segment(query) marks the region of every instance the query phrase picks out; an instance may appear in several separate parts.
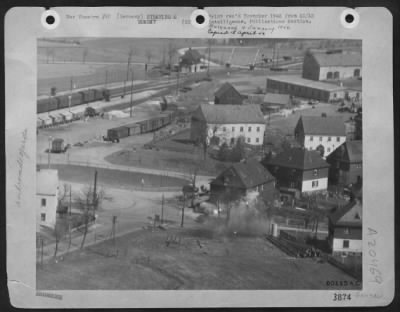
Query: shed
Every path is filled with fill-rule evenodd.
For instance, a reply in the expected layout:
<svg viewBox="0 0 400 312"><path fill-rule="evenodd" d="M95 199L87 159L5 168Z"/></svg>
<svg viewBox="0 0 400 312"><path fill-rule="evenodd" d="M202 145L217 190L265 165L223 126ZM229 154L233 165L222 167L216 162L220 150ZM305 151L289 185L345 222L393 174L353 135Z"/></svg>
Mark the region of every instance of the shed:
<svg viewBox="0 0 400 312"><path fill-rule="evenodd" d="M241 94L235 89L233 85L227 82L226 82L216 91L214 95L215 95L214 103L217 104L243 104L243 99Z"/></svg>
<svg viewBox="0 0 400 312"><path fill-rule="evenodd" d="M275 106L278 105L282 107L283 108L289 108L287 107L291 106L291 98L289 94L268 93L267 93L264 97L263 102L263 107L264 105L267 106L271 105Z"/></svg>

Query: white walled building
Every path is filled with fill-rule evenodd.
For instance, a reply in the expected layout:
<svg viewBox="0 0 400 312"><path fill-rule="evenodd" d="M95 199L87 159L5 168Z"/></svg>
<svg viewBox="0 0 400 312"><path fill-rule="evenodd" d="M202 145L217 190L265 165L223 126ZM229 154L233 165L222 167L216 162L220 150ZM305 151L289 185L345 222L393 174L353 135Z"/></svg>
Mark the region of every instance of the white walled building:
<svg viewBox="0 0 400 312"><path fill-rule="evenodd" d="M58 171L53 169L40 169L36 175L37 180L36 189L36 219L37 231L40 232L40 226L44 226L54 228L56 223L56 219L58 202Z"/></svg>
<svg viewBox="0 0 400 312"><path fill-rule="evenodd" d="M295 128L295 138L302 146L308 150L316 150L323 151L323 157L325 158L346 141L346 134L345 125L343 119L336 117L305 116L304 116L301 116Z"/></svg>
<svg viewBox="0 0 400 312"><path fill-rule="evenodd" d="M346 207L339 209L329 217L329 240L333 255L354 254L360 255L362 252L362 203L358 199L355 203L351 203Z"/></svg>
<svg viewBox="0 0 400 312"><path fill-rule="evenodd" d="M202 141L205 139L210 143L214 143L219 145L226 143L233 146L239 137L243 137L246 144L257 146L262 146L263 144L265 129L265 123L263 115L258 105L232 105L228 104L222 105L217 105L202 104L198 108L192 115L191 126L191 139L194 141Z"/></svg>

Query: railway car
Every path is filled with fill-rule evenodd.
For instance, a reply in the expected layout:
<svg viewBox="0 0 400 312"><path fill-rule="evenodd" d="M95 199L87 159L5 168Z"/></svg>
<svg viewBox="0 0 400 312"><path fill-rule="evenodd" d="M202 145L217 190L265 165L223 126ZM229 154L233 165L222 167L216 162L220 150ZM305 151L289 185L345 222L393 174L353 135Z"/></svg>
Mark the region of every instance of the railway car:
<svg viewBox="0 0 400 312"><path fill-rule="evenodd" d="M71 96L71 106L75 106L79 105L84 104L83 94L80 92L78 93L73 93Z"/></svg>
<svg viewBox="0 0 400 312"><path fill-rule="evenodd" d="M58 109L66 108L69 107L69 99L67 95L59 95L61 96L57 96L56 99L58 103L57 108L58 106Z"/></svg>
<svg viewBox="0 0 400 312"><path fill-rule="evenodd" d="M49 98L48 106L48 110L46 111L53 111L58 109L58 102L56 98Z"/></svg>
<svg viewBox="0 0 400 312"><path fill-rule="evenodd" d="M41 113L48 112L49 107L49 98L45 98L43 99L39 99L37 102L37 113Z"/></svg>
<svg viewBox="0 0 400 312"><path fill-rule="evenodd" d="M104 99L103 90L101 89L92 89L94 94L94 101L104 100L102 99Z"/></svg>
<svg viewBox="0 0 400 312"><path fill-rule="evenodd" d="M107 138L112 141L121 139L129 136L129 128L125 126L121 126L119 127L108 129L107 134Z"/></svg>
<svg viewBox="0 0 400 312"><path fill-rule="evenodd" d="M138 123L135 123L131 124L125 125L129 130L129 136L132 136L137 135L141 133L140 130L141 132L140 124Z"/></svg>

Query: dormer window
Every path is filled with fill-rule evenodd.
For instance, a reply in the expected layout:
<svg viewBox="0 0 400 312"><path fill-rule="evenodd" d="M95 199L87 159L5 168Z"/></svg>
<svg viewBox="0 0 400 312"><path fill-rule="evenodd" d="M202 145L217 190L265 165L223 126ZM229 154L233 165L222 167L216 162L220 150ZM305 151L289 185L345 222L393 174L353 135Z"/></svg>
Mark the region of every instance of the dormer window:
<svg viewBox="0 0 400 312"><path fill-rule="evenodd" d="M313 171L313 175L316 176L318 176L318 169L314 169Z"/></svg>

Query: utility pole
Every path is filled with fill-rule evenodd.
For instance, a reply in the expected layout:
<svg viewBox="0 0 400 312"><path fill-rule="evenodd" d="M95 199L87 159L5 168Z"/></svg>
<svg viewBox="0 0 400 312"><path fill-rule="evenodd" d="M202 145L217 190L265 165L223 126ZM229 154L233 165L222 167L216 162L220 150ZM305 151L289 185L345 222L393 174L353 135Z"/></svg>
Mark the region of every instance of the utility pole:
<svg viewBox="0 0 400 312"><path fill-rule="evenodd" d="M129 51L127 65L127 70L126 79L124 81L123 96L121 97L125 97L125 88L126 84L129 79L129 72L131 60L133 52L132 47L131 47Z"/></svg>
<svg viewBox="0 0 400 312"><path fill-rule="evenodd" d="M164 193L162 194L161 209L161 223L165 222L164 221Z"/></svg>
<svg viewBox="0 0 400 312"><path fill-rule="evenodd" d="M71 231L72 231L71 226L71 220L72 198L72 185L70 185L69 200L69 213L68 217L69 223L68 221L69 235L69 242L68 249L69 251L72 242Z"/></svg>
<svg viewBox="0 0 400 312"><path fill-rule="evenodd" d="M211 39L209 39L208 44L209 42L208 51L208 63L207 72L207 76L209 76L210 62L211 46Z"/></svg>
<svg viewBox="0 0 400 312"><path fill-rule="evenodd" d="M133 83L134 77L133 68L131 71L131 87L130 102L130 117L132 117L133 103Z"/></svg>
<svg viewBox="0 0 400 312"><path fill-rule="evenodd" d="M116 228L117 216L113 216L112 219L112 234L113 246L115 250L115 240Z"/></svg>
<svg viewBox="0 0 400 312"><path fill-rule="evenodd" d="M97 170L95 170L94 181L93 197L92 202L93 200L93 207L95 211L97 207L97 172L98 174Z"/></svg>
<svg viewBox="0 0 400 312"><path fill-rule="evenodd" d="M177 77L176 93L176 95L178 95L179 89L179 82L180 70L180 66L178 66Z"/></svg>
<svg viewBox="0 0 400 312"><path fill-rule="evenodd" d="M186 193L184 193L183 204L182 208L181 221L181 227L185 226L184 225L184 213L186 202Z"/></svg>

